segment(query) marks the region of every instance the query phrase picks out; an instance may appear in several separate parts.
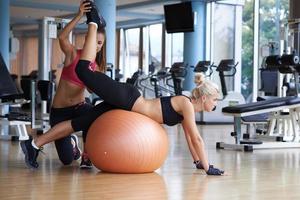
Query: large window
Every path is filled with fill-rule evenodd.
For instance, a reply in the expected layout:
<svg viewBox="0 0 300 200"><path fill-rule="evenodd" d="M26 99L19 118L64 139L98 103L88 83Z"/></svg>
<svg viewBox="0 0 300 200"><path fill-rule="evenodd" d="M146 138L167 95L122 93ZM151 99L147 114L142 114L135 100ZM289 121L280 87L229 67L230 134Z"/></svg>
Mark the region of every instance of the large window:
<svg viewBox="0 0 300 200"><path fill-rule="evenodd" d="M260 0L259 16L260 20L259 27L259 46L261 50L262 50L264 46L269 46L269 43L275 43L276 46L279 46L280 40L280 35L281 25L283 25L283 23L287 22L288 17L289 5L289 1L287 0ZM259 58L259 63L261 63L264 55L262 51L261 52ZM280 52L273 52L269 52L272 53L281 53Z"/></svg>
<svg viewBox="0 0 300 200"><path fill-rule="evenodd" d="M159 70L162 66L171 67L172 63L177 62L183 62L183 48L184 34L182 33L166 34L165 47L166 47L165 52L166 56L164 66L162 63L162 40L163 42L162 34L163 28L162 24L153 24L155 25L146 26L142 28L125 29L120 29L119 48L120 48L119 61L119 68L124 75L125 79L132 76L134 72L141 68L145 74L148 74L148 71ZM139 59L141 62L141 66L139 66ZM143 38L140 41L140 36Z"/></svg>
<svg viewBox="0 0 300 200"><path fill-rule="evenodd" d="M213 35L213 58L212 60L217 66L222 59L235 59L234 51L235 45L235 6L223 4L216 4L214 9L213 30L214 30ZM234 85L234 77L226 77L226 84L228 91L234 90L233 83ZM215 82L220 82L219 73L213 73L212 78Z"/></svg>
<svg viewBox="0 0 300 200"><path fill-rule="evenodd" d="M145 26L147 27L143 27L142 32L143 30L143 44L142 57L142 61L143 65L142 68L144 72L144 73L148 74L149 70L151 71L152 70L150 66L149 68L149 55L150 57L149 52L149 26Z"/></svg>
<svg viewBox="0 0 300 200"><path fill-rule="evenodd" d="M135 28L133 29L129 29L125 31L126 51L126 59L124 73L125 78L127 78L131 76L134 72L138 70L139 52L139 33L140 29L139 28Z"/></svg>
<svg viewBox="0 0 300 200"><path fill-rule="evenodd" d="M259 75L259 69L265 56L272 54L280 54L279 47L281 36L280 37L281 26L288 20L289 0L259 0L259 6L257 11L254 7L254 0L246 0L245 3L243 13L243 39L242 62L242 93L247 100L250 101L252 100L252 94L256 93L261 88L259 79L253 77ZM259 19L258 27L259 28L255 29L254 22L254 13L256 13L259 12L258 21ZM254 37L257 33L258 39L254 45ZM256 59L253 52L258 52L258 56ZM258 85L254 89L253 85ZM257 74L254 74L254 71L257 71ZM254 49L255 45L258 49ZM253 80L258 81L254 83Z"/></svg>
<svg viewBox="0 0 300 200"><path fill-rule="evenodd" d="M183 51L184 39L184 35L183 33L179 33L167 34L166 32L166 67L171 67L173 63L178 62L183 62Z"/></svg>
<svg viewBox="0 0 300 200"><path fill-rule="evenodd" d="M160 67L162 66L161 61L162 63L162 24L156 24L154 25L150 25L149 30L149 51L150 53L149 62L154 64L155 65Z"/></svg>
<svg viewBox="0 0 300 200"><path fill-rule="evenodd" d="M243 16L242 37L242 89L242 94L245 98L248 101L252 101L253 81L253 55L254 47L253 49L254 43L254 0L246 0L245 3L243 11Z"/></svg>

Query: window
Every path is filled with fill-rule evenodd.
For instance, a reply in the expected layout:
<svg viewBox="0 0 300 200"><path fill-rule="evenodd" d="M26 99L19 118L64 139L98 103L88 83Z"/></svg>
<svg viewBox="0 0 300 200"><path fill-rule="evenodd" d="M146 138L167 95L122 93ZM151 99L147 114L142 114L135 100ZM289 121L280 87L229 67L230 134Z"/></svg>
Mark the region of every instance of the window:
<svg viewBox="0 0 300 200"><path fill-rule="evenodd" d="M149 45L150 43L149 49L150 55L149 59L149 63L153 63L158 66L160 67L162 66L161 61L162 63L162 56L161 58L162 52L162 24L156 24L154 25L150 25L149 30L149 41L150 39Z"/></svg>
<svg viewBox="0 0 300 200"><path fill-rule="evenodd" d="M143 64L142 69L145 74L149 74L147 73L153 69L150 69L149 62L149 26L145 26L147 27L143 27L143 46L142 59Z"/></svg>
<svg viewBox="0 0 300 200"><path fill-rule="evenodd" d="M119 61L119 68L124 76L124 81L127 78L132 76L134 72L138 70L141 67L144 73L148 74L149 70L153 72L154 68L156 71L162 67L162 38L163 24L155 24L153 25L147 26L140 28L136 28L124 30L125 29L120 29L119 48L120 48ZM166 45L165 53L166 51L166 56L165 67L171 67L172 63L177 62L183 62L183 53L184 33L175 33L173 34L166 34ZM142 35L142 43L143 49L140 48L140 35ZM139 55L142 62L142 66L139 66ZM140 53L139 50L143 50ZM142 34L139 33L142 31Z"/></svg>
<svg viewBox="0 0 300 200"><path fill-rule="evenodd" d="M173 63L178 62L183 62L183 56L184 34L182 33L175 33L171 34L166 34L166 67L171 67Z"/></svg>
<svg viewBox="0 0 300 200"><path fill-rule="evenodd" d="M221 60L226 59L234 59L235 57L234 53L235 39L235 6L223 4L216 4L214 11L215 14L213 24L213 31L214 29L213 36L213 55L212 61L215 65L219 64ZM234 77L226 77L226 84L228 91L234 90ZM220 78L218 73L213 73L212 78L215 82L219 82Z"/></svg>
<svg viewBox="0 0 300 200"><path fill-rule="evenodd" d="M247 100L252 101L252 94L258 94L255 90L259 90L261 86L259 79L257 79L253 76L258 76L258 74L254 74L254 70L259 72L258 70L261 66L264 57L273 54L280 54L279 50L280 36L280 32L282 24L288 19L289 1L287 0L259 0L259 10L255 10L254 5L254 0L246 0L243 12L243 40L242 63L242 70L243 74L242 79L242 93ZM259 26L256 33L255 31L254 24L254 12L259 12ZM258 34L258 41L254 45L254 35ZM253 53L255 51L259 52L256 61ZM254 46L258 46L258 49L253 49ZM253 88L254 85L258 87ZM270 48L271 46L276 48ZM254 82L253 80L259 80Z"/></svg>
<svg viewBox="0 0 300 200"><path fill-rule="evenodd" d="M252 101L251 96L252 96L253 88L253 55L254 47L253 49L254 43L254 13L253 15L254 9L254 1L252 0L246 0L245 3L243 11L243 16L242 37L242 82L241 86L242 86L241 90L242 94L248 101Z"/></svg>
<svg viewBox="0 0 300 200"><path fill-rule="evenodd" d="M131 77L134 72L138 70L139 48L139 33L140 29L138 28L133 28L135 29L131 29L125 30L125 53L126 51L125 58L124 75L124 77L125 79Z"/></svg>
<svg viewBox="0 0 300 200"><path fill-rule="evenodd" d="M287 0L260 0L259 16L260 20L259 27L259 45L261 51L264 46L269 46L269 44L273 42L274 43L279 47L281 25L286 22L289 17L288 15L289 7L289 1ZM259 56L259 63L261 64L262 60L265 55L262 51L261 52ZM279 48L276 53L276 48L275 51L269 53L275 53L279 54Z"/></svg>

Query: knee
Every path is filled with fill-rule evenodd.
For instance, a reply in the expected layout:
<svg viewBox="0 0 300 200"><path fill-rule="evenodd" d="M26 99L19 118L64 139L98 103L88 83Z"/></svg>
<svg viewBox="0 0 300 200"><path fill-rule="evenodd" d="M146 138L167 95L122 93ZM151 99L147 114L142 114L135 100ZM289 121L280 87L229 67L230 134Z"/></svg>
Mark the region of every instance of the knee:
<svg viewBox="0 0 300 200"><path fill-rule="evenodd" d="M62 157L59 158L60 160L63 164L64 165L69 165L73 162L74 158L73 157L75 156L71 155L73 156L64 157L60 158Z"/></svg>

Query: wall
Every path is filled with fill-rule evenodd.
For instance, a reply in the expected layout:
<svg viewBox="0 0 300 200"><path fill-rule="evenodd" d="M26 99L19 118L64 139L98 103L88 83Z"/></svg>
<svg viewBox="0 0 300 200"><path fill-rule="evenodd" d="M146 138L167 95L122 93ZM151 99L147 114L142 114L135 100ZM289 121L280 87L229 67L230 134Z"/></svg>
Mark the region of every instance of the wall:
<svg viewBox="0 0 300 200"><path fill-rule="evenodd" d="M36 37L20 37L22 38L18 38L20 45L20 49L18 53L16 54L16 58L10 61L11 66L10 73L18 75L18 80L19 82L21 76L24 75L29 75L33 70L37 70L38 68L38 38ZM60 48L59 43L57 39L52 41L52 48L51 65L51 69L56 71L55 76L56 74L56 81L58 82L61 72L62 68L62 64L64 60L64 55ZM76 35L74 40L76 48L81 48L83 47L84 39L85 39L84 34L79 34L77 35Z"/></svg>

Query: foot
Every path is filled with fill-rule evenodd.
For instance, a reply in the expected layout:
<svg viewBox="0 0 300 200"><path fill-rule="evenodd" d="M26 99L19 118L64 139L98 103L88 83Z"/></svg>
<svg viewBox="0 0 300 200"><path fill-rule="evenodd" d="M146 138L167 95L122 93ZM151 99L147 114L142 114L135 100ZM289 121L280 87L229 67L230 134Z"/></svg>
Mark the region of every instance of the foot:
<svg viewBox="0 0 300 200"><path fill-rule="evenodd" d="M71 137L71 141L73 146L73 150L74 160L79 160L81 157L81 151L79 147L79 143L78 138L75 134L72 134Z"/></svg>
<svg viewBox="0 0 300 200"><path fill-rule="evenodd" d="M39 165L36 160L38 160L37 159L40 149L37 149L32 146L32 139L28 139L30 140L21 141L20 144L21 147L23 152L25 155L25 162L28 168L34 169L38 168Z"/></svg>
<svg viewBox="0 0 300 200"><path fill-rule="evenodd" d="M98 29L102 29L105 28L106 24L105 20L104 19L101 14L100 16L98 13L99 13L97 8L95 4L94 3L94 2L87 0L90 2L91 10L91 11L86 13L87 21L86 23L88 24L92 22L92 23L96 23L98 27Z"/></svg>
<svg viewBox="0 0 300 200"><path fill-rule="evenodd" d="M82 159L80 164L80 168L83 169L91 169L93 166L91 162L86 153L83 153L82 155Z"/></svg>

